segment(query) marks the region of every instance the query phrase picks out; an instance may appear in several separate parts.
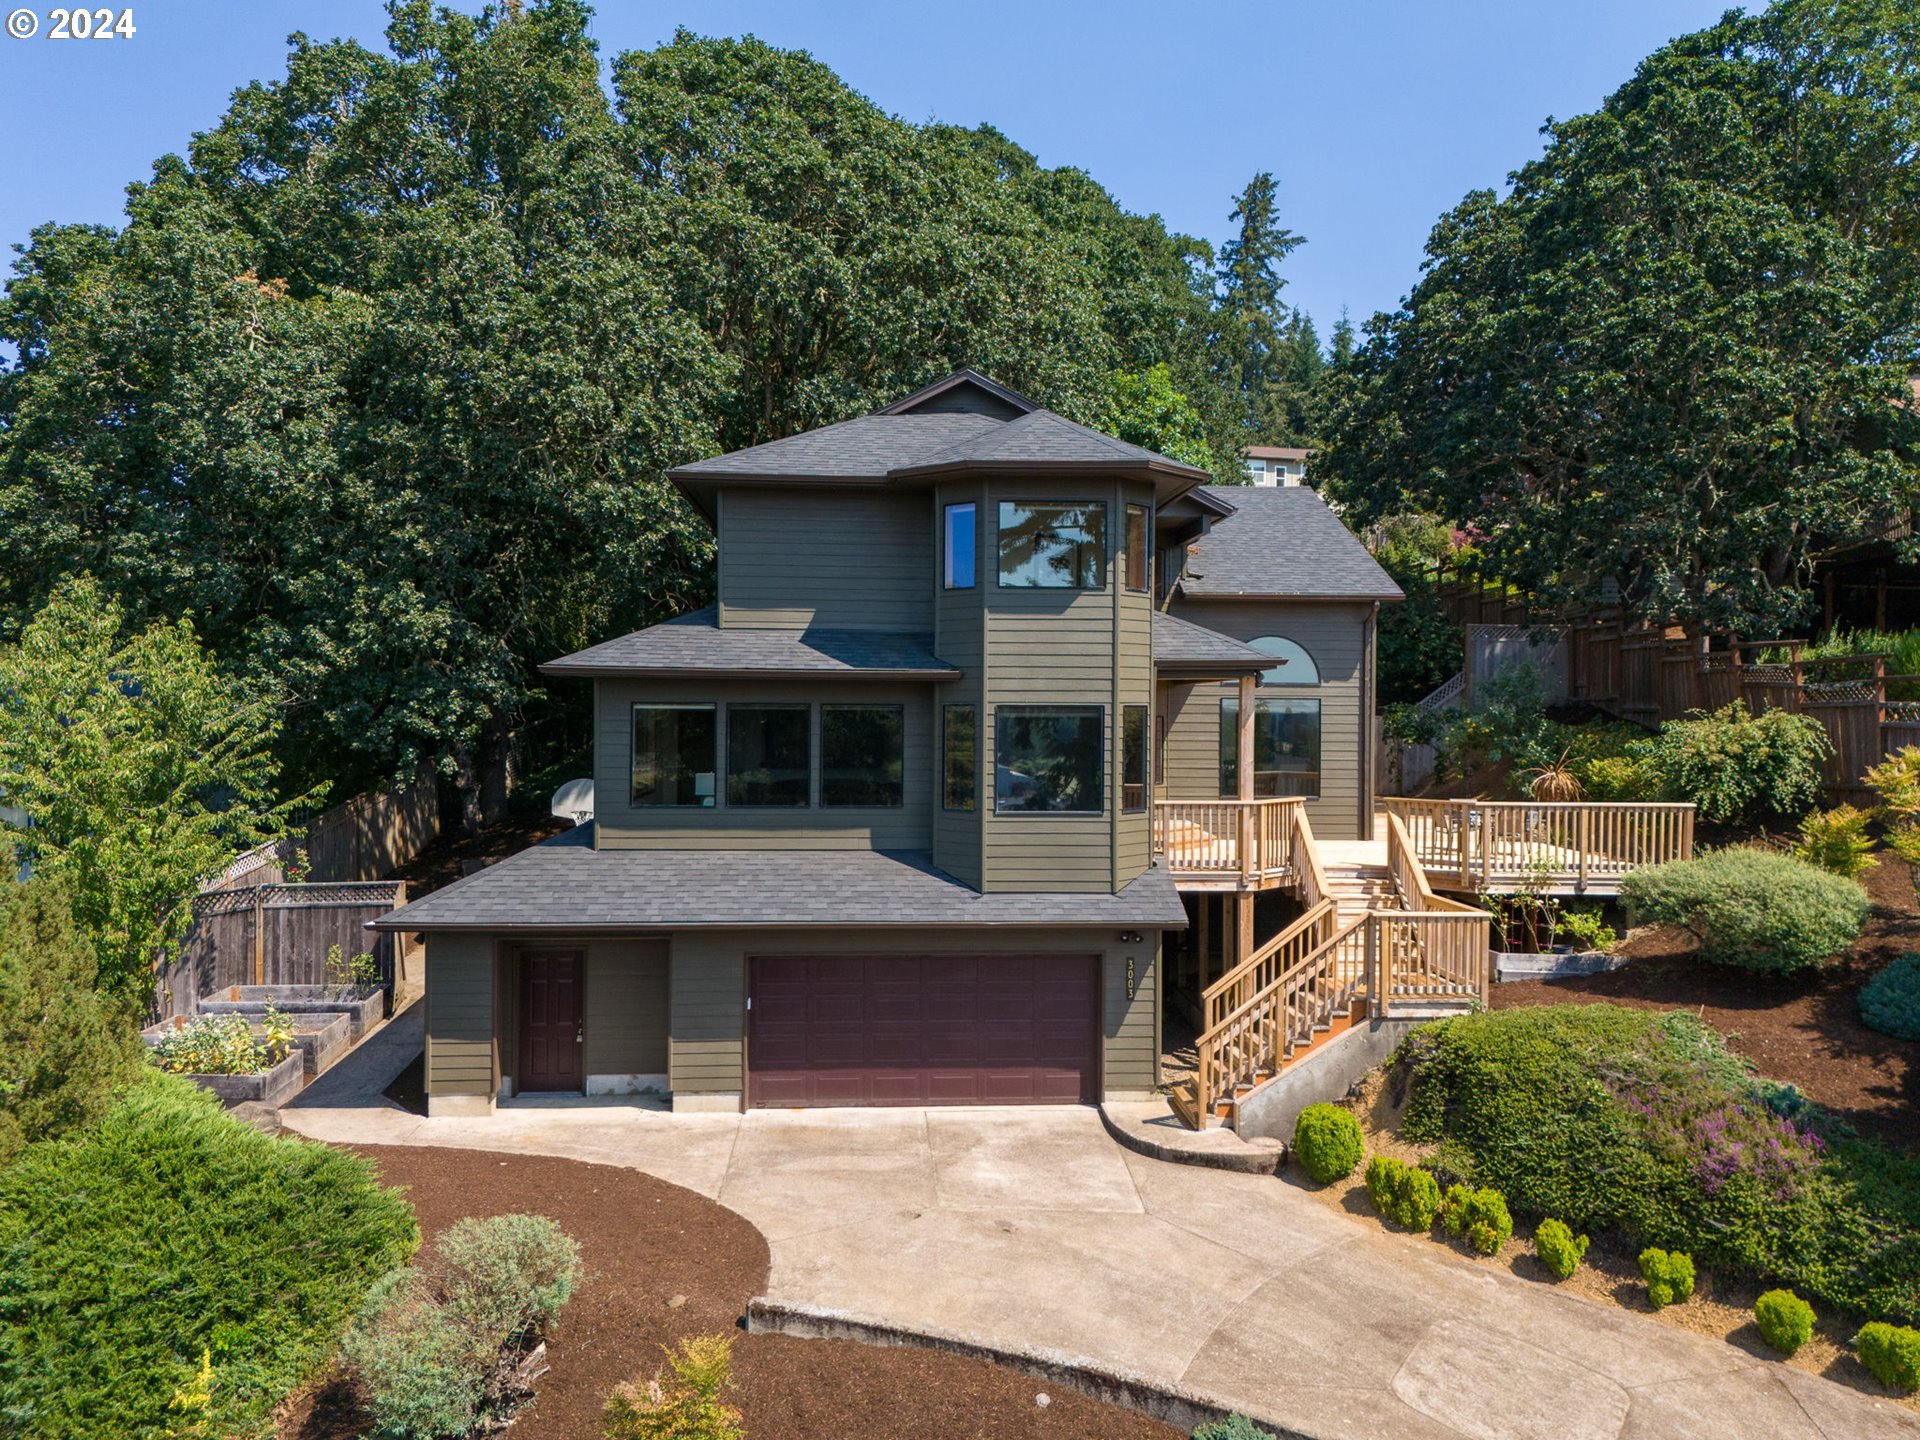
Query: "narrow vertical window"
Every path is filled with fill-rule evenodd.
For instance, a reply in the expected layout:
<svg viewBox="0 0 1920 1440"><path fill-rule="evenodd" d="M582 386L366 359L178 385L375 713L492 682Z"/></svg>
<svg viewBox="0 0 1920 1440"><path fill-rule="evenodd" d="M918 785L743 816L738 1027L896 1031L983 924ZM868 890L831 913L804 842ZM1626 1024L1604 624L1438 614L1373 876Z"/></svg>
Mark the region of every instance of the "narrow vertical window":
<svg viewBox="0 0 1920 1440"><path fill-rule="evenodd" d="M975 539L975 506L971 503L947 505L944 509L943 537L944 559L944 584L946 589L970 589L975 587L976 544Z"/></svg>
<svg viewBox="0 0 1920 1440"><path fill-rule="evenodd" d="M1164 785L1166 781L1166 751L1167 717L1163 711L1154 717L1155 725L1154 758L1153 775L1155 785Z"/></svg>
<svg viewBox="0 0 1920 1440"><path fill-rule="evenodd" d="M1123 707L1123 809L1131 811L1146 810L1148 802L1149 747L1148 705L1128 705Z"/></svg>
<svg viewBox="0 0 1920 1440"><path fill-rule="evenodd" d="M1146 506L1128 504L1126 508L1126 583L1129 590L1145 591L1150 588L1149 512Z"/></svg>
<svg viewBox="0 0 1920 1440"><path fill-rule="evenodd" d="M976 710L973 705L946 705L944 709L943 738L943 808L954 811L972 811L976 808L978 737Z"/></svg>

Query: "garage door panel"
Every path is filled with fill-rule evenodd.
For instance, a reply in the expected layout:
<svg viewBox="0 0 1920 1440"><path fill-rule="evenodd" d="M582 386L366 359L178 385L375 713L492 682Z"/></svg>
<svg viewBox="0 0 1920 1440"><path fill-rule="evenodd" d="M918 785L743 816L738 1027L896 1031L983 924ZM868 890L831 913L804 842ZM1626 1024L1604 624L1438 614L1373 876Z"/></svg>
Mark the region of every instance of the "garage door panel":
<svg viewBox="0 0 1920 1440"><path fill-rule="evenodd" d="M758 956L749 961L749 1101L754 1106L910 1105L1092 1103L1097 1089L1098 1017L1096 956L872 956Z"/></svg>

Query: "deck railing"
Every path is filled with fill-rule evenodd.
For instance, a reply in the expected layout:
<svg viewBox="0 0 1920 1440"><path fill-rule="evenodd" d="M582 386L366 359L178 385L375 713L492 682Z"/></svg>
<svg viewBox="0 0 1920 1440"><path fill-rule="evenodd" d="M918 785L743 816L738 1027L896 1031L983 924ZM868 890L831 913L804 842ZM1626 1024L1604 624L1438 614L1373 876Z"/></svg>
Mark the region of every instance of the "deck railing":
<svg viewBox="0 0 1920 1440"><path fill-rule="evenodd" d="M1295 798L1267 798L1251 800L1156 801L1153 808L1153 848L1177 878L1212 880L1249 885L1291 876L1296 818L1303 815L1305 801Z"/></svg>
<svg viewBox="0 0 1920 1440"><path fill-rule="evenodd" d="M1537 886L1551 890L1614 892L1628 872L1645 866L1691 858L1693 845L1693 806L1687 804L1387 799L1381 802L1389 817L1404 826L1412 852L1429 875L1448 887L1474 891L1498 891Z"/></svg>

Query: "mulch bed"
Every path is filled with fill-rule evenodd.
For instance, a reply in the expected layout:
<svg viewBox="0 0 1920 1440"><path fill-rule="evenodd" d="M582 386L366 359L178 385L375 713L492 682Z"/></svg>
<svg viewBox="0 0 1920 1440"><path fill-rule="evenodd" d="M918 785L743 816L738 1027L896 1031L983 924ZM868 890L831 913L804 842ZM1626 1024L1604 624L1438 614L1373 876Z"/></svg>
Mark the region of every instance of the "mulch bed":
<svg viewBox="0 0 1920 1440"><path fill-rule="evenodd" d="M767 1242L745 1219L702 1197L639 1172L554 1158L428 1147L355 1147L377 1164L384 1182L406 1187L427 1242L456 1219L528 1211L550 1216L581 1244L587 1277L549 1337L551 1370L540 1380L535 1401L512 1425L514 1440L595 1440L606 1395L618 1382L651 1376L661 1367L661 1347L689 1335L736 1333L734 1401L753 1440L1163 1440L1182 1433L1132 1412L1058 1390L988 1363L921 1350L738 1332L748 1299L764 1291L769 1265ZM346 1440L363 1435L366 1423L344 1383L334 1378L292 1401L276 1432L284 1440ZM1041 1409L1034 1398L1045 1389L1051 1403Z"/></svg>
<svg viewBox="0 0 1920 1440"><path fill-rule="evenodd" d="M1632 962L1619 970L1584 977L1498 984L1491 987L1491 1008L1601 1001L1665 1010L1685 1008L1700 1014L1767 1078L1794 1084L1814 1100L1867 1135L1920 1150L1920 1043L1898 1039L1867 1028L1858 1016L1857 996L1861 986L1901 952L1920 949L1920 907L1913 870L1897 855L1882 852L1878 866L1863 878L1875 904L1861 939L1835 963L1809 976L1770 978L1703 964L1695 957L1693 937L1665 926L1635 933L1620 949Z"/></svg>

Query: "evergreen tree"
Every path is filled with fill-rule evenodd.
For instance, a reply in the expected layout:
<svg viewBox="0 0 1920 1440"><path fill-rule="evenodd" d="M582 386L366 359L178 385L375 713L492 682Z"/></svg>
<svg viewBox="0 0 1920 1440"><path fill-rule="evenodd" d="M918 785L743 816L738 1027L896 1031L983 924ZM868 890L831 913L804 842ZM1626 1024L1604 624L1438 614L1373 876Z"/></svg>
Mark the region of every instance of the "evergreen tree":
<svg viewBox="0 0 1920 1440"><path fill-rule="evenodd" d="M1214 314L1215 380L1232 396L1240 446L1267 438L1263 432L1270 421L1274 390L1285 381L1289 351L1286 332L1293 315L1279 299L1285 284L1278 271L1282 261L1305 241L1279 223L1276 184L1271 172L1257 173L1239 196L1230 219L1238 227L1235 237L1222 246L1216 273L1217 301Z"/></svg>

